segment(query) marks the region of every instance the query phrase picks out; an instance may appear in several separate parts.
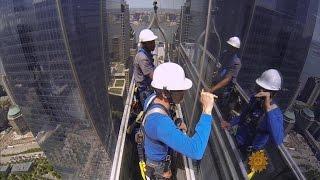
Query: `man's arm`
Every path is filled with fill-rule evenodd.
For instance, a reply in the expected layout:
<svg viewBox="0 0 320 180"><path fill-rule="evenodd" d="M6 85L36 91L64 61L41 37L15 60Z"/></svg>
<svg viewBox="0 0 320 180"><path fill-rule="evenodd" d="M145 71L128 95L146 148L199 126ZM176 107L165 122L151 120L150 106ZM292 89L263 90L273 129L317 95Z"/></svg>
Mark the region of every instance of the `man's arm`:
<svg viewBox="0 0 320 180"><path fill-rule="evenodd" d="M191 137L185 134L176 127L173 122L170 118L166 116L162 116L160 121L158 121L156 133L158 139L176 151L189 157L193 159L197 159L198 160L202 158L206 147L208 142L209 137L211 130L211 125L213 118L211 115L203 113L201 116L199 121L195 129L195 134Z"/></svg>
<svg viewBox="0 0 320 180"><path fill-rule="evenodd" d="M273 140L276 145L279 145L283 143L284 135L283 120L283 116L281 110L278 108L272 110L267 112L267 125L268 130L270 133Z"/></svg>
<svg viewBox="0 0 320 180"><path fill-rule="evenodd" d="M232 76L231 75L227 75L224 79L215 85L213 86L212 87L210 90L211 93L213 93L218 90L228 85L232 79Z"/></svg>
<svg viewBox="0 0 320 180"><path fill-rule="evenodd" d="M239 72L241 68L241 60L238 58L234 60L232 65L231 68L227 69L227 74L226 74L224 79L217 84L213 86L212 87L210 90L211 93L213 93L218 90L228 85L231 81L233 77L237 77Z"/></svg>
<svg viewBox="0 0 320 180"><path fill-rule="evenodd" d="M257 135L254 139L252 145L254 150L257 150L265 148L265 146L268 142L268 141L270 137L275 145L279 145L283 143L284 136L283 121L282 113L280 109L279 108L268 111L266 115L266 122L267 120L266 127L265 127L261 130L266 132Z"/></svg>

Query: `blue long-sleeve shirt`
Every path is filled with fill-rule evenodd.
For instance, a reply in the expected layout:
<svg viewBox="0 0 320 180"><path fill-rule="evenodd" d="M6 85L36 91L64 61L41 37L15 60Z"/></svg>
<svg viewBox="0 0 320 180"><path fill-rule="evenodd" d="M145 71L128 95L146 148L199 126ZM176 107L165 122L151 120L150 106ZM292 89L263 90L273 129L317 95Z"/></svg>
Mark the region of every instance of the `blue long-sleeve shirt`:
<svg viewBox="0 0 320 180"><path fill-rule="evenodd" d="M146 157L147 159L155 161L160 161L164 160L166 156L168 151L168 147L172 148L172 149L193 159L202 159L203 155L208 142L209 137L211 130L211 124L213 120L213 116L206 114L202 114L198 123L195 129L195 134L191 137L185 134L175 125L173 121L169 116L159 113L154 113L149 115L146 119L144 127L145 131L149 137L145 136L145 145L144 145ZM162 142L163 143L155 143L154 140ZM148 139L152 137L152 140Z"/></svg>
<svg viewBox="0 0 320 180"><path fill-rule="evenodd" d="M268 142L271 135L271 140L274 144L279 145L283 143L284 135L283 119L283 115L279 107L276 108L271 110L272 111L264 112L263 111L257 112L261 117L264 113L265 114L263 118L259 123L257 127L254 129L247 124L241 122L241 118L243 118L243 116L237 117L232 119L231 121L231 125L233 126L238 124L239 125L236 136L237 143L240 145L253 146L253 149L258 150L263 149Z"/></svg>

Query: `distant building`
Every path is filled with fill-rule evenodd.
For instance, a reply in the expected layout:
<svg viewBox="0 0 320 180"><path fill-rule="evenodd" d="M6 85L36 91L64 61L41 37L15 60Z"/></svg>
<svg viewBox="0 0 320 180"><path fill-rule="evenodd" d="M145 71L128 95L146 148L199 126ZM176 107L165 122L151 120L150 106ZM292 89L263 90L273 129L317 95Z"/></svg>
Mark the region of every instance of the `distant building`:
<svg viewBox="0 0 320 180"><path fill-rule="evenodd" d="M2 109L0 109L0 131L1 131L5 130L8 126L7 113L8 112Z"/></svg>
<svg viewBox="0 0 320 180"><path fill-rule="evenodd" d="M112 111L118 111L122 112L123 111L126 98L125 94L126 90L126 80L123 78L115 78L113 85L108 87L108 92L110 96L110 100L114 103L111 104Z"/></svg>
<svg viewBox="0 0 320 180"><path fill-rule="evenodd" d="M121 5L121 11L120 15L121 25L121 43L119 48L120 50L120 62L125 63L128 61L130 54L129 55L130 47L130 17L129 6L127 3L123 2Z"/></svg>
<svg viewBox="0 0 320 180"><path fill-rule="evenodd" d="M125 98L129 89L130 83L130 69L126 67L124 63L114 62L112 62L111 65L111 79L110 83L108 87L114 87L115 80L118 79L124 79L125 81L125 87L123 95Z"/></svg>
<svg viewBox="0 0 320 180"><path fill-rule="evenodd" d="M113 37L112 40L112 56L111 56L113 61L116 62L120 62L121 57L120 59L121 50L120 48L121 42L121 38L117 36L118 37Z"/></svg>
<svg viewBox="0 0 320 180"><path fill-rule="evenodd" d="M309 105L312 106L313 106L320 94L320 78L316 77L309 77L304 87L300 93L299 97L298 95L298 100L304 102Z"/></svg>
<svg viewBox="0 0 320 180"><path fill-rule="evenodd" d="M242 39L243 44L241 48L243 49L242 58L242 68L238 77L238 81L240 84L249 94L254 93L255 80L261 73L267 69L273 68L277 69L282 73L283 79L283 90L277 97L278 104L282 109L286 109L294 95L297 88L299 79L308 55L309 48L314 30L316 19L313 15L318 7L320 1L313 1L297 0L293 3L290 1L275 1L267 3L260 2L256 4L253 15L251 20L246 39Z"/></svg>
<svg viewBox="0 0 320 180"><path fill-rule="evenodd" d="M29 172L32 170L33 166L33 162L24 162L26 163L22 163L14 164L12 166L11 173L14 174L24 173Z"/></svg>
<svg viewBox="0 0 320 180"><path fill-rule="evenodd" d="M11 167L9 164L7 165L0 166L0 174L6 176L10 173Z"/></svg>
<svg viewBox="0 0 320 180"><path fill-rule="evenodd" d="M16 105L14 105L9 108L7 119L8 118L9 123L13 128L13 129L17 134L22 135L28 132L29 130L24 118L19 107Z"/></svg>
<svg viewBox="0 0 320 180"><path fill-rule="evenodd" d="M178 37L181 41L179 42L184 43L188 42L190 27L191 16L190 11L190 3L188 0L181 9L180 22L180 27L179 25L180 31L180 37Z"/></svg>
<svg viewBox="0 0 320 180"><path fill-rule="evenodd" d="M9 109L10 103L11 105L10 100L8 96L4 96L0 97L0 131L1 131L7 128L8 127L8 123L7 114Z"/></svg>

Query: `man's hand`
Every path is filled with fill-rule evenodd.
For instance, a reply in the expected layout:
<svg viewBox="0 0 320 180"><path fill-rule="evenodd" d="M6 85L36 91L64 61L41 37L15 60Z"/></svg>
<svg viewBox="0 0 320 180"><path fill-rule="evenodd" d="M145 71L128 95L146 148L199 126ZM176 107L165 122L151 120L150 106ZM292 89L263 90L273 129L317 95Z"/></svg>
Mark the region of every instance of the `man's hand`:
<svg viewBox="0 0 320 180"><path fill-rule="evenodd" d="M255 97L262 98L264 99L264 106L266 111L270 111L271 109L271 99L270 95L271 96L270 92L261 92L257 94L256 93Z"/></svg>
<svg viewBox="0 0 320 180"><path fill-rule="evenodd" d="M215 90L215 86L213 86L209 89L208 93L209 92L213 94L214 93L216 89Z"/></svg>
<svg viewBox="0 0 320 180"><path fill-rule="evenodd" d="M205 87L204 90L204 92L208 92L212 93L210 88Z"/></svg>
<svg viewBox="0 0 320 180"><path fill-rule="evenodd" d="M231 124L224 120L222 120L221 124L221 128L225 130L229 130L231 128Z"/></svg>
<svg viewBox="0 0 320 180"><path fill-rule="evenodd" d="M182 121L179 127L179 129L183 131L183 132L187 132L187 128L186 124Z"/></svg>
<svg viewBox="0 0 320 180"><path fill-rule="evenodd" d="M208 92L204 92L204 90L202 90L201 93L200 102L201 100L203 113L211 115L212 113L213 106L215 98L219 98L217 96L212 94Z"/></svg>

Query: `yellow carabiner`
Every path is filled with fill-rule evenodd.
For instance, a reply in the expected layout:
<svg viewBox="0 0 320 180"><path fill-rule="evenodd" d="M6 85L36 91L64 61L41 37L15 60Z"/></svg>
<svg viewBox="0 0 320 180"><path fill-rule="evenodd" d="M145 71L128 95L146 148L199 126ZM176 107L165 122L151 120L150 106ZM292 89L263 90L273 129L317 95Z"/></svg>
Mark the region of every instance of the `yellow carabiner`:
<svg viewBox="0 0 320 180"><path fill-rule="evenodd" d="M251 180L255 174L255 171L253 171L251 172L247 175L249 180Z"/></svg>
<svg viewBox="0 0 320 180"><path fill-rule="evenodd" d="M146 171L146 165L144 161L140 161L139 164L141 175L143 179L144 180L146 180L146 173L145 175Z"/></svg>

